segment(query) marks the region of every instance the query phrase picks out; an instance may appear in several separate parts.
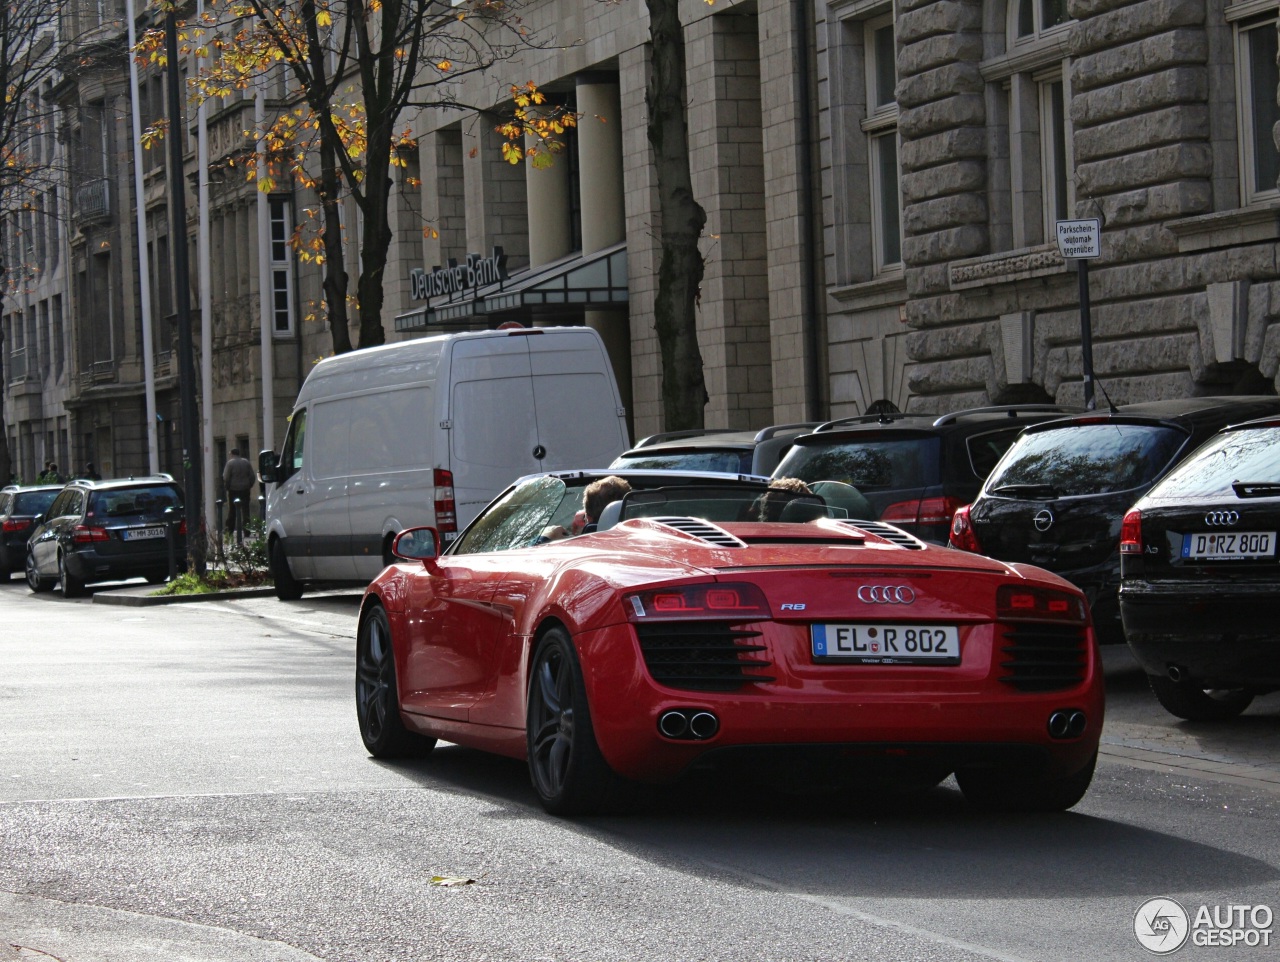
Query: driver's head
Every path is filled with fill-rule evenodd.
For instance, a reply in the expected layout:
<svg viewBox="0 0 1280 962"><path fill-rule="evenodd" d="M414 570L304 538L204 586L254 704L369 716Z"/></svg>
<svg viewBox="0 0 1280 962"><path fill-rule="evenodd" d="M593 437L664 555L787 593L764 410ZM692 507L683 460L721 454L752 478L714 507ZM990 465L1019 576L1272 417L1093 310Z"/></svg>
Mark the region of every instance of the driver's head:
<svg viewBox="0 0 1280 962"><path fill-rule="evenodd" d="M622 499L631 489L629 482L617 476L609 476L595 481L586 487L583 494L583 505L588 524L598 522L599 517L605 506L614 501Z"/></svg>

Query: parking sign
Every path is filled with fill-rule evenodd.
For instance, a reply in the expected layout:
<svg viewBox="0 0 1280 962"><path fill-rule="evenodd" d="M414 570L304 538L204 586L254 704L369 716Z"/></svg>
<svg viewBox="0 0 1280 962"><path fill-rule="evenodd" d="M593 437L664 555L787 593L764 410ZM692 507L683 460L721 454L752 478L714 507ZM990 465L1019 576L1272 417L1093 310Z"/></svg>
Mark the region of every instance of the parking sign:
<svg viewBox="0 0 1280 962"><path fill-rule="evenodd" d="M1056 222L1056 235L1060 253L1064 259L1084 259L1099 258L1100 252L1101 220L1096 219L1065 220Z"/></svg>

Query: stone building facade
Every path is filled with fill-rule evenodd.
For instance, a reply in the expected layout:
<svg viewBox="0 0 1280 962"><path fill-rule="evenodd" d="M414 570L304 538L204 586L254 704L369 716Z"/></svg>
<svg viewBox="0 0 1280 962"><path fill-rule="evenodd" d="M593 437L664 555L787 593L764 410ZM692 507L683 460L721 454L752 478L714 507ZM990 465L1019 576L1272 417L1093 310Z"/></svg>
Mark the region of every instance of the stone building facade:
<svg viewBox="0 0 1280 962"><path fill-rule="evenodd" d="M1101 255L1089 270L1094 366L1100 389L1116 403L1161 397L1245 392L1275 393L1280 350L1280 194L1277 190L1277 4L1246 0L1010 0L1009 4L960 0L902 0L893 19L897 80L891 114L900 139L901 267L861 276L847 250L875 229L875 160L856 133L875 136L877 97L864 94L879 78L875 58L887 49L874 37L888 6L829 3L824 31L830 90L828 220L837 235L826 256L841 284L832 287L832 410L848 413L839 387L847 337L859 354L857 331L876 329L886 357L902 358L900 394L914 410L938 411L992 402L1042 400L1079 405L1083 400L1079 281L1075 265L1059 256L1053 228L1058 219L1099 218L1103 225ZM872 181L866 206L847 187Z"/></svg>
<svg viewBox="0 0 1280 962"><path fill-rule="evenodd" d="M1092 217L1102 222L1101 256L1088 266L1095 367L1100 391L1116 402L1207 393L1274 392L1280 361L1280 214L1275 0L824 0L816 6L772 0L685 0L691 161L696 197L708 213L698 328L709 394L707 425L741 428L862 413L878 401L921 412L1017 401L1083 402L1079 272L1055 245L1056 221ZM648 34L642 5L544 0L522 13L546 45L469 82L458 101L500 107L511 83L530 80L582 116L559 161L546 171L504 162L492 115L431 109L410 119L419 148L393 189L394 242L386 274L385 324L389 341L504 322L592 324L609 345L637 437L662 429L659 350L652 319L658 260L656 181L645 128ZM127 473L146 467L137 238L121 21L115 19L98 38L116 56L69 77L57 94L68 110L69 149L90 144L66 189L67 454ZM298 262L283 238L315 199L291 189L263 196L242 178L253 93L209 105L211 245L212 459L215 471L231 445L253 452L279 439L301 378L332 344L322 320L319 270ZM146 244L151 252L157 411L176 430L177 409L164 171L158 152L145 171ZM435 267L491 257L501 247L506 279L424 299L421 283ZM197 280L194 137L186 142L193 283ZM159 112L159 77L146 78L148 115ZM179 472L174 435L161 466ZM257 242L259 217L271 224L262 253ZM23 433L6 414L11 445ZM278 84L267 109L284 106Z"/></svg>

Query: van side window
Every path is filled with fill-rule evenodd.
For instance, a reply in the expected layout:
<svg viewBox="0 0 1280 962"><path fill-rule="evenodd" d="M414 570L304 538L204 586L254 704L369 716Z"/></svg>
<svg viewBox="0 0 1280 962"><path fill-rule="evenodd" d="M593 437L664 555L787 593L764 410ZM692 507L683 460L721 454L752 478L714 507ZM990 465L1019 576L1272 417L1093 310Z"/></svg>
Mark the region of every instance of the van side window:
<svg viewBox="0 0 1280 962"><path fill-rule="evenodd" d="M306 408L294 413L289 430L283 445L280 461L280 468L283 473L281 480L287 479L299 470L302 466L304 451L306 418L307 414Z"/></svg>

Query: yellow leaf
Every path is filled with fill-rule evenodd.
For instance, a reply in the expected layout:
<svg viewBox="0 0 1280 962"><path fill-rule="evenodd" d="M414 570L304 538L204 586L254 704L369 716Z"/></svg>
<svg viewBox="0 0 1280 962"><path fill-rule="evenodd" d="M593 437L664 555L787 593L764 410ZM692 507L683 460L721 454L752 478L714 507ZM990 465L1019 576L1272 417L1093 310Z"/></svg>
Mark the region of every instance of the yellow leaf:
<svg viewBox="0 0 1280 962"><path fill-rule="evenodd" d="M456 887L475 884L475 880L467 878L461 877L433 876L430 881L430 885L441 887Z"/></svg>
<svg viewBox="0 0 1280 962"><path fill-rule="evenodd" d="M328 10L322 10L317 13L316 20L318 26L327 27L332 24L332 16Z"/></svg>

